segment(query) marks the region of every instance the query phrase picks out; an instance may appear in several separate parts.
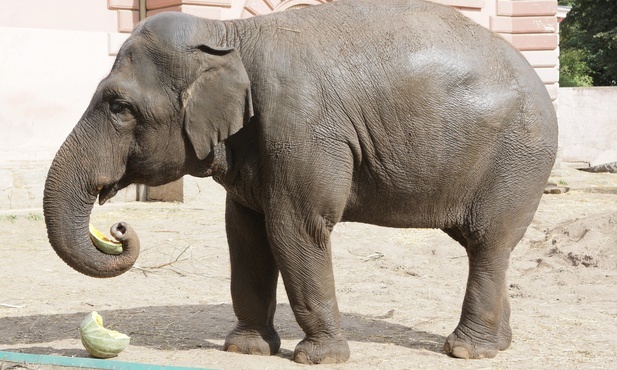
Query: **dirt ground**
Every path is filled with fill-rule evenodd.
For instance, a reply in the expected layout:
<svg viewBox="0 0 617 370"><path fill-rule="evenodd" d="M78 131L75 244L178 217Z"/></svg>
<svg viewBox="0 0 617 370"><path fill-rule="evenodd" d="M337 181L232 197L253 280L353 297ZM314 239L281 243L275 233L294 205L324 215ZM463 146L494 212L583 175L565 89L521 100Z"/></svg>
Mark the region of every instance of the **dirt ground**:
<svg viewBox="0 0 617 370"><path fill-rule="evenodd" d="M513 253L509 273L514 338L511 348L492 359L466 361L449 358L441 350L442 344L458 322L466 282L467 262L464 249L439 230L391 229L351 223L337 224L332 238L337 291L344 332L351 346L351 358L346 364L321 366L330 369L446 369L450 368L533 369L613 369L617 360L617 175L584 173L564 168L559 177L551 178L557 185L570 188L569 193L545 195L534 220L525 237ZM106 326L132 336L131 345L115 360L163 365L231 369L286 369L307 368L289 361L295 345L302 337L280 283L275 323L282 339L282 350L278 356L265 357L231 354L220 351L226 334L235 324L229 290L229 267L224 225L224 190L209 180L204 180L202 193L183 204L151 203L117 203L95 208L92 221L102 231L121 219L129 222L140 234L143 250L135 268L118 278L100 280L83 276L64 265L48 244L41 210L13 211L0 213L0 350L38 354L89 357L79 340L78 326L87 313L96 309L104 318ZM29 368L52 368L30 364Z"/></svg>

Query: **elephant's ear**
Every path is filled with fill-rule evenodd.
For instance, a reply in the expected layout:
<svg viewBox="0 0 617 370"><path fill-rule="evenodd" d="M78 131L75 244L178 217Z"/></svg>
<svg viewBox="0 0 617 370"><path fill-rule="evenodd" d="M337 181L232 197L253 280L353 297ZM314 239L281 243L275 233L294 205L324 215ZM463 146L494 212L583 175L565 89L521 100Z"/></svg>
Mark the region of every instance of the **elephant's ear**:
<svg viewBox="0 0 617 370"><path fill-rule="evenodd" d="M182 97L184 112L184 129L194 149L198 159L203 160L218 143L240 130L253 114L249 79L239 54L235 49L216 49L206 46L199 46L196 52L204 53L198 57L203 63L199 67L202 71L184 92Z"/></svg>

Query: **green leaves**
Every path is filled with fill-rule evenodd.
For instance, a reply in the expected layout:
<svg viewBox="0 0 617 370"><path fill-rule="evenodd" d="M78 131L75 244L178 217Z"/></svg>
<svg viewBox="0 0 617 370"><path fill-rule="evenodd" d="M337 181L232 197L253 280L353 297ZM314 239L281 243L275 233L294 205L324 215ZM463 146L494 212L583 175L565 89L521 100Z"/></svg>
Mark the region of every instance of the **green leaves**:
<svg viewBox="0 0 617 370"><path fill-rule="evenodd" d="M611 0L562 0L559 5L572 5L572 9L560 26L561 30L560 85L565 86L588 86L589 80L596 86L612 86L617 85L617 1Z"/></svg>
<svg viewBox="0 0 617 370"><path fill-rule="evenodd" d="M591 71L585 61L587 57L584 50L578 49L562 49L560 53L560 87L582 87L593 86L593 80L590 75Z"/></svg>

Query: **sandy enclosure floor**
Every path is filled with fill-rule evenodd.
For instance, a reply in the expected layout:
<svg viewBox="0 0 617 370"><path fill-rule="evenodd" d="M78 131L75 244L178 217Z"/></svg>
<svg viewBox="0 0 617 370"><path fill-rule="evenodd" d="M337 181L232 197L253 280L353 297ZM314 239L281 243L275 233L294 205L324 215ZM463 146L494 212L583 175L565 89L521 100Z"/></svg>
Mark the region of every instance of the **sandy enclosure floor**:
<svg viewBox="0 0 617 370"><path fill-rule="evenodd" d="M464 249L439 230L391 229L351 223L338 224L333 234L333 252L337 293L344 332L350 343L352 357L346 364L321 366L330 369L446 369L450 368L549 369L614 369L617 361L617 175L583 173L564 169L555 182L571 189L565 194L545 195L531 227L512 255L509 277L514 337L511 348L492 359L467 361L449 358L440 351L443 343L458 322L466 281L467 261ZM224 227L224 189L209 180L203 180L203 194L183 204L149 203L117 203L95 208L92 221L102 231L120 219L129 222L140 234L143 250L135 268L120 277L104 280L85 277L65 266L48 244L41 210L0 213L0 259L1 263L0 314L0 350L38 354L89 357L79 340L78 326L87 313L96 309L104 318L106 326L132 336L131 344L116 360L164 365L234 369L284 369L307 368L289 361L294 348L303 335L294 319L281 283L275 324L282 338L282 350L278 356L265 357L231 354L220 351L226 334L235 324L229 290L229 263ZM29 368L45 369L53 367L29 364Z"/></svg>

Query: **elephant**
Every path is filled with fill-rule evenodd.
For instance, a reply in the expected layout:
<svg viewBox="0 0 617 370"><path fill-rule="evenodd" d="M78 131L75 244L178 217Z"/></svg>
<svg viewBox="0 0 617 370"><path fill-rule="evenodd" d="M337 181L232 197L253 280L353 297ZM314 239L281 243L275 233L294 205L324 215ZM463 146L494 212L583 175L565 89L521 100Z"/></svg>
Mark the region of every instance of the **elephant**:
<svg viewBox="0 0 617 370"><path fill-rule="evenodd" d="M280 274L294 315L305 336L294 349L293 361L310 364L345 362L351 353L342 333L333 274L331 233L338 222L358 222L388 227L440 229L465 248L470 268L459 324L445 340L444 353L457 358L490 358L509 347L512 337L506 275L510 255L532 221L555 160L557 145L557 121L552 101L543 83L525 58L506 41L448 6L421 0L344 0L240 20L210 20L180 13L160 13L139 23L121 47L109 75L100 82L85 112L58 151L49 169L44 191L44 214L50 245L71 268L94 277L113 277L129 270L140 252L137 234L125 222L114 225L111 233L123 243L124 252L108 256L94 248L87 232L90 216L96 197L101 205L129 184L162 185L187 175L212 178L226 189L225 224L230 258L232 303L237 322L224 341L223 351L268 355L278 353L281 343L274 325L277 280Z"/></svg>

